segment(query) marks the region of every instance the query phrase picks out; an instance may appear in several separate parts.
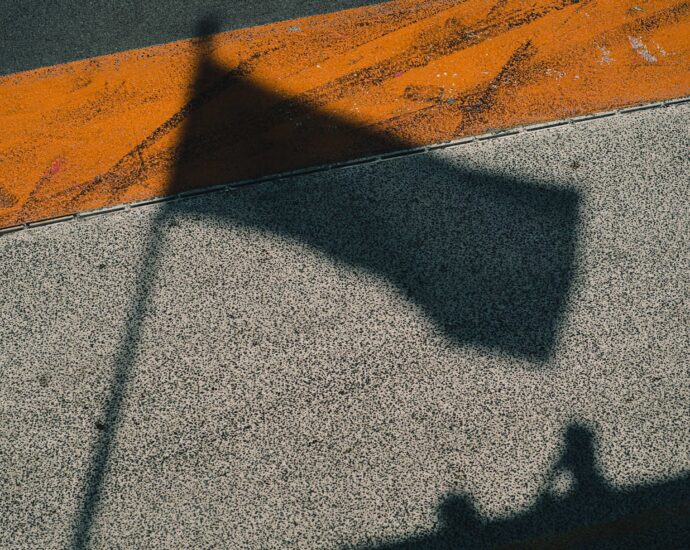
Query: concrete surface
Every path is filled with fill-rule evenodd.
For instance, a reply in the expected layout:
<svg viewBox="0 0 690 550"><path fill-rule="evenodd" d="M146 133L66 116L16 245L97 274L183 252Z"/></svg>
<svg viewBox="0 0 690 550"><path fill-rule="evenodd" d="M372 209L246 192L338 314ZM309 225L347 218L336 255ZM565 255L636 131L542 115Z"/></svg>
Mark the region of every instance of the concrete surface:
<svg viewBox="0 0 690 550"><path fill-rule="evenodd" d="M670 509L672 528L646 539L638 535L627 547L683 547L689 524L675 514L688 499L690 461L688 347L688 195L690 106L679 105L569 125L154 206L10 234L0 238L0 458L0 546L6 548L120 547L195 548L375 548L488 547L641 515L658 519L657 509ZM446 292L466 310L443 305Z"/></svg>

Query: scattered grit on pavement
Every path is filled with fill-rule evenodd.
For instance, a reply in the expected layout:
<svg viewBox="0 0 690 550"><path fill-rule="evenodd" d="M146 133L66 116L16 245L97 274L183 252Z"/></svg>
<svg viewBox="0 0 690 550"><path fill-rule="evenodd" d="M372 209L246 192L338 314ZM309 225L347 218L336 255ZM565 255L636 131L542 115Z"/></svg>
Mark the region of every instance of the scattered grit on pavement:
<svg viewBox="0 0 690 550"><path fill-rule="evenodd" d="M124 547L133 548L376 548L485 547L564 534L586 544L621 525L638 529L662 516L674 526L659 540L638 532L626 547L680 547L689 533L678 502L688 500L690 463L688 350L688 195L690 106L676 105L449 148L14 233L0 237L0 343L0 545L4 548Z"/></svg>

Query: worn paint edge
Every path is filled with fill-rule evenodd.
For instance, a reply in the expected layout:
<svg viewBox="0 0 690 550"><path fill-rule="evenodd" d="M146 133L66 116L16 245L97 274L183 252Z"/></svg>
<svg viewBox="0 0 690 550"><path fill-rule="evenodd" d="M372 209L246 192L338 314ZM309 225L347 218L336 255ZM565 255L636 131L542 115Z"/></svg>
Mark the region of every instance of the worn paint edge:
<svg viewBox="0 0 690 550"><path fill-rule="evenodd" d="M631 114L646 110L666 108L690 103L690 96L643 104L625 108L603 111L575 117L540 123L519 126L508 129L415 148L405 149L380 155L363 157L346 161L314 166L226 184L221 184L171 195L161 196L125 204L66 215L3 228L0 228L0 237L22 231L27 231L65 222L73 222L118 211L125 211L162 203L194 198L203 195L227 192L279 180L284 180L320 172L336 170L376 163L419 154L436 150L459 147L471 143L498 139L526 132L534 132L561 126L598 120L607 117Z"/></svg>

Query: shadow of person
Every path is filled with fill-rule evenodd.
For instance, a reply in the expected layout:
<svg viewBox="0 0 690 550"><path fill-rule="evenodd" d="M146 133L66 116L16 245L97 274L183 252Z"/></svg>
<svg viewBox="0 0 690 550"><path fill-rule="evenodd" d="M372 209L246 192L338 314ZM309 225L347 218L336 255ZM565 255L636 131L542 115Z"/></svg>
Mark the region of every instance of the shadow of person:
<svg viewBox="0 0 690 550"><path fill-rule="evenodd" d="M431 324L454 345L472 347L517 358L542 367L552 356L573 276L579 218L579 192L565 187L498 174L479 167L470 154L451 155L440 152L330 171L327 179L316 174L240 188L227 194L167 203L156 212L142 258L124 337L115 355L113 382L103 411L104 427L95 444L82 504L74 525L74 547L87 546L119 420L119 413L140 342L141 326L149 306L166 238L165 225L172 216L191 215L203 222L246 227L304 243L336 262L356 267L388 281L426 316ZM307 101L281 96L252 80L254 61L267 52L259 52L229 68L214 60L214 19L208 18L200 22L196 71L188 102L105 173L96 178L85 192L111 193L147 179L149 170L162 170L171 173L167 191L171 194L317 164L346 160L367 153L401 150L410 146L393 135L362 126L317 108ZM164 145L177 127L183 135L178 143Z"/></svg>
<svg viewBox="0 0 690 550"><path fill-rule="evenodd" d="M613 486L603 476L597 458L595 434L589 426L576 423L567 426L564 434L563 449L538 497L529 509L504 519L491 520L480 516L469 495L453 494L444 499L437 512L439 519L437 528L431 533L377 546L367 546L368 550L435 550L496 548L507 549L577 548L581 549L686 548L690 538L690 474L686 473L673 479L621 489Z"/></svg>
<svg viewBox="0 0 690 550"><path fill-rule="evenodd" d="M571 492L586 498L593 497L604 490L605 485L599 465L596 461L594 441L594 434L589 428L578 424L571 424L567 429L564 436L565 446L563 453L554 468L556 472L563 472L568 474L572 484Z"/></svg>

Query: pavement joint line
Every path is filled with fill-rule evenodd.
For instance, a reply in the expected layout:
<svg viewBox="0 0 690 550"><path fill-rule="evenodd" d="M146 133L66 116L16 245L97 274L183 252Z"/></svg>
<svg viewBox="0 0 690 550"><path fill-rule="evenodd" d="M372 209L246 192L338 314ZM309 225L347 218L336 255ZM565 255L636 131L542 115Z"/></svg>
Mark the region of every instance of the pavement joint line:
<svg viewBox="0 0 690 550"><path fill-rule="evenodd" d="M630 113L657 108L665 106L665 102L661 101L662 102L657 102L640 105L628 107L620 109L620 113Z"/></svg>
<svg viewBox="0 0 690 550"><path fill-rule="evenodd" d="M314 173L324 171L328 169L328 165L317 165L319 166L301 168L293 171L287 172L281 174L279 179L283 179L295 176L301 175L305 175Z"/></svg>
<svg viewBox="0 0 690 550"><path fill-rule="evenodd" d="M485 141L493 139L497 139L518 134L519 130L516 128L512 128L504 131L503 130L494 132L495 133L482 134L481 136L477 136L477 141Z"/></svg>
<svg viewBox="0 0 690 550"><path fill-rule="evenodd" d="M75 216L75 214L68 215L54 218L48 218L41 220L30 222L27 225L29 229L33 228L38 227L60 223L64 221L68 221L72 220Z"/></svg>
<svg viewBox="0 0 690 550"><path fill-rule="evenodd" d="M334 168L344 168L364 164L377 162L381 159L381 155L374 155L370 156L338 162L331 165Z"/></svg>
<svg viewBox="0 0 690 550"><path fill-rule="evenodd" d="M591 120L593 120L615 116L621 112L618 110L613 110L609 111L605 111L591 115L587 115L571 118L571 123L575 124Z"/></svg>
<svg viewBox="0 0 690 550"><path fill-rule="evenodd" d="M273 175L263 176L254 179L246 180L245 183L261 183L266 182L273 181L280 178L280 174L271 174Z"/></svg>
<svg viewBox="0 0 690 550"><path fill-rule="evenodd" d="M380 156L380 160L385 160L397 158L403 156L413 155L423 153L427 151L429 147L423 146L425 147L420 147L399 151L384 154Z"/></svg>
<svg viewBox="0 0 690 550"><path fill-rule="evenodd" d="M72 221L78 221L82 219L118 211L128 211L132 209L160 203L173 202L198 196L227 191L233 191L266 183L316 173L370 164L403 157L480 142L488 141L522 133L549 129L566 125L578 124L618 115L625 115L647 110L671 107L690 103L690 96L678 98L618 109L597 112L570 118L526 125L464 138L436 144L340 162L327 164L243 180L233 183L218 185L203 189L186 191L175 194L84 212L20 224L0 229L0 237L30 229Z"/></svg>
<svg viewBox="0 0 690 550"><path fill-rule="evenodd" d="M1 229L0 230L0 235L2 235L12 233L19 231L20 231L25 228L24 225L14 225L16 226L11 226Z"/></svg>
<svg viewBox="0 0 690 550"><path fill-rule="evenodd" d="M671 106L680 105L690 102L690 97L685 97L681 98L674 99L668 100L666 100L663 102L667 107Z"/></svg>
<svg viewBox="0 0 690 550"><path fill-rule="evenodd" d="M144 200L135 202L129 204L129 210L149 205L165 202L172 202L178 200L179 196L177 195L169 195L171 196L156 197L149 199Z"/></svg>
<svg viewBox="0 0 690 550"><path fill-rule="evenodd" d="M443 149L453 146L453 142L441 142L443 143L434 144L427 147L427 151L432 151L436 150Z"/></svg>
<svg viewBox="0 0 690 550"><path fill-rule="evenodd" d="M205 188L186 191L176 194L180 198L185 198L224 191L227 189L228 185L226 184L222 184Z"/></svg>
<svg viewBox="0 0 690 550"><path fill-rule="evenodd" d="M108 214L114 212L121 211L127 209L127 205L119 205L110 207L89 211L79 213L72 215L81 219L88 218L99 215Z"/></svg>
<svg viewBox="0 0 690 550"><path fill-rule="evenodd" d="M554 121L543 123L539 123L525 126L524 129L527 132L532 132L562 126L569 124L569 120L557 120L559 121Z"/></svg>

